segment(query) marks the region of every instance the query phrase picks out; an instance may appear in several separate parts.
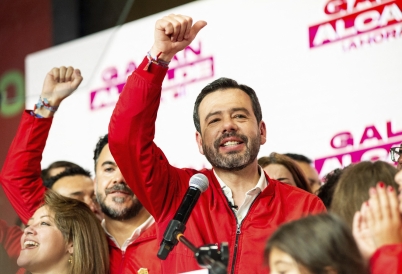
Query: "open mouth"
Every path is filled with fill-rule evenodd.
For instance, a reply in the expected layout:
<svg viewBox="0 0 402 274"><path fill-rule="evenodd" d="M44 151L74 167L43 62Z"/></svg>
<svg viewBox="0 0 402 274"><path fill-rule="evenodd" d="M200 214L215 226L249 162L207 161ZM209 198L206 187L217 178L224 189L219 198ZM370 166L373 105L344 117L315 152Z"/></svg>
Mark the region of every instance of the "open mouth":
<svg viewBox="0 0 402 274"><path fill-rule="evenodd" d="M215 141L214 146L217 150L220 148L229 149L239 147L239 149L241 145L247 144L248 139L246 136L234 133L230 132L232 133L225 134Z"/></svg>
<svg viewBox="0 0 402 274"><path fill-rule="evenodd" d="M39 246L39 243L29 240L28 240L26 241L25 241L23 245L23 249L30 249L35 248Z"/></svg>
<svg viewBox="0 0 402 274"><path fill-rule="evenodd" d="M240 144L243 142L235 141L226 141L228 142L223 142L225 143L221 144L222 147L226 147L235 146Z"/></svg>

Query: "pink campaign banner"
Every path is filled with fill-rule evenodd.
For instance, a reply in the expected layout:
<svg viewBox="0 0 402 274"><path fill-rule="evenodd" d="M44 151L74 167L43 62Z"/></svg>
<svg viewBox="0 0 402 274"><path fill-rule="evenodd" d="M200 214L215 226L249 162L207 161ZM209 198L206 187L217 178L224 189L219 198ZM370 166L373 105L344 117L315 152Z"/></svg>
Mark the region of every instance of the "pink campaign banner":
<svg viewBox="0 0 402 274"><path fill-rule="evenodd" d="M378 32L371 36L364 37L362 43L370 43L375 39L388 39L391 37L400 37L402 31L400 27L394 27L402 22L402 0L394 0L392 1L383 1L384 3L379 4L375 1L363 1L367 3L370 2L372 6L368 8L347 14L347 7L345 1L337 1L338 5L333 4L332 9L334 13L345 13L341 16L309 27L309 47L314 48L318 47L350 38L373 32L377 30L386 28L386 31L379 33ZM335 2L336 1L330 1L327 5L324 11L328 14L328 4ZM357 2L354 6L358 7Z"/></svg>

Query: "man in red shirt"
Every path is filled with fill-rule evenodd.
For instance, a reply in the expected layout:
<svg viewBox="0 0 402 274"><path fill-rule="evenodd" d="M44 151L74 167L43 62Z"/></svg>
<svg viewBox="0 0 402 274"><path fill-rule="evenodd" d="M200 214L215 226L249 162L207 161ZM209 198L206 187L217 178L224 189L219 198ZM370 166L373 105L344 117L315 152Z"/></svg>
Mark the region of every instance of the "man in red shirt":
<svg viewBox="0 0 402 274"><path fill-rule="evenodd" d="M206 156L214 169L181 169L171 166L162 151L153 141L155 130L155 123L161 96L161 84L168 70L169 61L180 51L190 44L207 22L199 21L193 25L191 17L172 14L156 21L153 44L148 56L129 78L113 113L109 127L109 143L111 151L128 183L144 206L154 217L158 225L158 237L160 241L168 224L173 217L189 185L189 180L195 173L202 173L209 179L209 188L201 195L188 220L184 235L197 246L213 243L229 242L229 254L228 273L266 273L267 269L263 267L263 252L266 240L281 223L313 213L325 211L325 207L317 197L297 188L270 179L257 164L257 156L260 146L266 142L266 129L258 99L254 91L249 87L227 78L221 78L206 86L201 92L196 101L193 116L196 129L196 140L200 153ZM199 269L193 253L180 242L163 262L162 269L164 273L179 273Z"/></svg>

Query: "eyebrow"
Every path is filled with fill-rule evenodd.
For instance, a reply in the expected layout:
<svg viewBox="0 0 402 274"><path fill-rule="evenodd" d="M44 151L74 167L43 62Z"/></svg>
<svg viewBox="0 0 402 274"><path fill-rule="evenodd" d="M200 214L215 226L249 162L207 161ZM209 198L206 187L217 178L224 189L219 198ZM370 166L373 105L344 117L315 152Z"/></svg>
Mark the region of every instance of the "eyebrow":
<svg viewBox="0 0 402 274"><path fill-rule="evenodd" d="M49 215L44 215L40 217L40 219L46 217L51 218L51 216ZM32 220L35 218L31 217L28 221Z"/></svg>
<svg viewBox="0 0 402 274"><path fill-rule="evenodd" d="M218 111L210 113L205 117L205 121L207 121L210 117L215 115L220 114L223 112L221 111Z"/></svg>
<svg viewBox="0 0 402 274"><path fill-rule="evenodd" d="M230 112L243 111L247 114L250 115L250 113L246 108L242 107L238 108L234 108L230 109ZM223 113L221 112L223 111L218 111L210 113L206 116L205 121L207 121L209 117L219 114Z"/></svg>
<svg viewBox="0 0 402 274"><path fill-rule="evenodd" d="M283 264L291 266L294 265L292 262L282 261L284 260L280 260L275 262L274 261L274 265Z"/></svg>
<svg viewBox="0 0 402 274"><path fill-rule="evenodd" d="M101 166L108 165L112 165L117 166L115 162L110 161L107 161L103 162Z"/></svg>
<svg viewBox="0 0 402 274"><path fill-rule="evenodd" d="M83 192L81 191L78 191L70 193L70 195L83 195Z"/></svg>

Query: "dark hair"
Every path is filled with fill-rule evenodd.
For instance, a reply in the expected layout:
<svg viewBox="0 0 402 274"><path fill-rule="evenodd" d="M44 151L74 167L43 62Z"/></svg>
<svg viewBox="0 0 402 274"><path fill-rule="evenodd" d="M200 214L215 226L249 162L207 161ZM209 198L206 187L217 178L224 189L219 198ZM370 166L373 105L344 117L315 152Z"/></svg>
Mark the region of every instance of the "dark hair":
<svg viewBox="0 0 402 274"><path fill-rule="evenodd" d="M96 172L96 167L99 156L102 150L108 142L108 134L104 134L106 135L100 137L99 140L96 145L94 152L94 158L93 156L94 164L94 169Z"/></svg>
<svg viewBox="0 0 402 274"><path fill-rule="evenodd" d="M90 172L80 167L76 167L72 168L69 168L55 176L51 177L48 179L43 181L43 183L48 189L52 189L53 185L60 179L64 177L70 176L81 175L91 178L91 176Z"/></svg>
<svg viewBox="0 0 402 274"><path fill-rule="evenodd" d="M369 162L371 161L364 161L359 163L350 165L343 170L343 172L335 189L330 209L333 212L337 214L352 228L353 217L356 211L360 210L362 203L369 199L369 192L370 187L375 187L378 182L382 182L386 185L391 185L394 189L398 189L398 185L394 182L394 177L397 172L396 168L392 166L388 163L383 161Z"/></svg>
<svg viewBox="0 0 402 274"><path fill-rule="evenodd" d="M199 107L203 99L209 94L218 90L224 90L228 89L233 88L239 89L245 92L250 98L252 103L253 111L258 123L260 123L262 119L262 113L260 104L257 95L253 89L245 85L239 84L233 79L227 78L222 77L210 83L202 89L195 102L194 106L193 115L193 119L196 130L201 134L200 120L199 113Z"/></svg>
<svg viewBox="0 0 402 274"><path fill-rule="evenodd" d="M337 184L342 173L343 169L338 168L325 175L323 179L324 183L317 191L317 195L323 202L327 209L329 209L332 202L333 195Z"/></svg>
<svg viewBox="0 0 402 274"><path fill-rule="evenodd" d="M271 164L278 164L283 166L289 170L289 171L292 175L297 187L311 193L311 189L309 184L304 174L298 165L290 158L282 154L281 154L273 152L268 156L259 158L258 160L258 164L263 168Z"/></svg>
<svg viewBox="0 0 402 274"><path fill-rule="evenodd" d="M312 160L309 158L303 155L299 154L289 153L286 153L282 155L285 155L296 161L300 162L304 162L310 165L311 163L312 165Z"/></svg>
<svg viewBox="0 0 402 274"><path fill-rule="evenodd" d="M66 168L64 169L71 168L80 168L80 166L72 162L66 161L55 161L46 168L41 171L41 176L42 180L46 180L50 178L50 172L52 169L61 168Z"/></svg>
<svg viewBox="0 0 402 274"><path fill-rule="evenodd" d="M364 260L360 252L349 228L337 217L330 214L311 215L310 216L291 222L285 224L279 227L270 238L265 249L265 259L268 259L273 248L276 248L290 255L296 262L309 270L310 273L326 273L328 268L334 269L337 274L355 274L368 273Z"/></svg>

